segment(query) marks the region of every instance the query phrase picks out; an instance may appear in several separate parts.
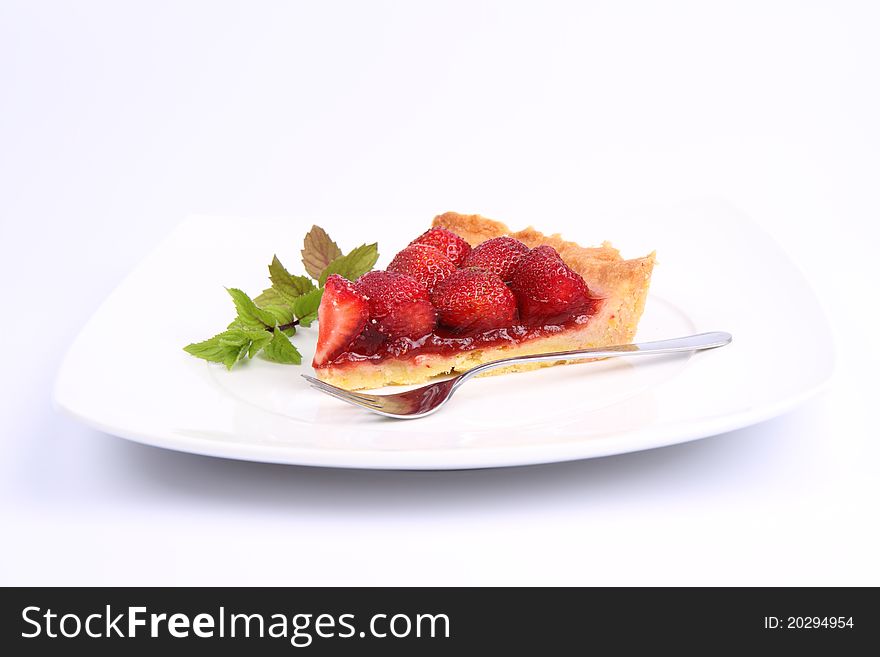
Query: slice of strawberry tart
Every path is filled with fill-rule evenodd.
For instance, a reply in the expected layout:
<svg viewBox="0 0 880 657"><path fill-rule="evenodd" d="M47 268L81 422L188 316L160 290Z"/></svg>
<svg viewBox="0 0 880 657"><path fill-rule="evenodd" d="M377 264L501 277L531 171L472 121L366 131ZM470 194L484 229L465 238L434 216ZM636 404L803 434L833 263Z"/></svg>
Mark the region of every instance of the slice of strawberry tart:
<svg viewBox="0 0 880 657"><path fill-rule="evenodd" d="M435 217L432 227L394 257L386 270L371 271L353 282L336 275L329 276L318 313L319 335L313 366L320 379L345 389L375 388L390 384L420 384L435 376L467 370L482 363L519 355L571 350L632 342L645 304L655 255L625 261L609 243L592 249L529 229L512 233L505 224L476 215L448 213ZM564 362L516 365L491 372L520 371Z"/></svg>

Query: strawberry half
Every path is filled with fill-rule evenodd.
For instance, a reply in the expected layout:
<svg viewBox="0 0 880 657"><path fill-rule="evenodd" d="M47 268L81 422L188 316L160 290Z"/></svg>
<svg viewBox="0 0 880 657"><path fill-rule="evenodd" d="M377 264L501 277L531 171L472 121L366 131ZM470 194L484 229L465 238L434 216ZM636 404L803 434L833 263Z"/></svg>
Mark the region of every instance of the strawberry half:
<svg viewBox="0 0 880 657"><path fill-rule="evenodd" d="M417 339L426 335L432 331L436 323L436 312L430 302L428 293L424 286L413 277L402 273L376 270L366 273L356 281L355 288L367 298L369 307L369 320L371 325L389 338L403 337Z"/></svg>
<svg viewBox="0 0 880 657"><path fill-rule="evenodd" d="M341 276L334 274L327 278L318 312L319 334L313 364L316 367L329 363L341 353L358 337L366 326L369 318L369 304L366 296L357 291L354 284Z"/></svg>
<svg viewBox="0 0 880 657"><path fill-rule="evenodd" d="M464 259L471 250L471 246L463 239L451 231L441 228L432 228L411 242L411 244L422 244L435 247L447 256L456 266L460 266Z"/></svg>
<svg viewBox="0 0 880 657"><path fill-rule="evenodd" d="M432 294L432 300L437 310L441 324L459 331L477 331L513 325L516 321L517 313L516 298L497 274L476 269L461 269L437 286Z"/></svg>
<svg viewBox="0 0 880 657"><path fill-rule="evenodd" d="M530 325L551 325L561 323L574 316L590 313L593 309L594 300L586 283L581 276L566 265L556 250L546 244L532 249L520 262L512 276L511 288L517 299L520 316L524 323Z"/></svg>
<svg viewBox="0 0 880 657"><path fill-rule="evenodd" d="M404 249L395 256L388 267L388 271L410 275L422 284L425 289L429 292L440 282L456 271L456 265L442 252L437 248L424 244L412 244Z"/></svg>
<svg viewBox="0 0 880 657"><path fill-rule="evenodd" d="M493 272L505 282L509 282L516 267L529 251L529 247L518 240L507 236L503 236L490 239L473 248L462 262L462 267L474 267Z"/></svg>

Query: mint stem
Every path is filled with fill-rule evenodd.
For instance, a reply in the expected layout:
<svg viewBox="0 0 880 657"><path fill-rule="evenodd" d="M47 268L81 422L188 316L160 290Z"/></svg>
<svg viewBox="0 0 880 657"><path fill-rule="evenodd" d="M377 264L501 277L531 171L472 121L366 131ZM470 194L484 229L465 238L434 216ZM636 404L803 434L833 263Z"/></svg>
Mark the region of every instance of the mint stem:
<svg viewBox="0 0 880 657"><path fill-rule="evenodd" d="M272 332L277 328L278 330L283 331L295 327L299 325L299 319L296 319L291 322L273 327L271 328L267 327L266 330Z"/></svg>

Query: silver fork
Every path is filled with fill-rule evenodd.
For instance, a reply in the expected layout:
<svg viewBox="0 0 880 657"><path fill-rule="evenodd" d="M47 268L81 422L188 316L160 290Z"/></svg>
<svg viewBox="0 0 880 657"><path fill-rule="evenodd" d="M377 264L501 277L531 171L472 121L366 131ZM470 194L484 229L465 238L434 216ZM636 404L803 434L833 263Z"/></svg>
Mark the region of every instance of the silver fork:
<svg viewBox="0 0 880 657"><path fill-rule="evenodd" d="M593 359L623 356L664 354L717 348L729 344L733 337L727 332L710 332L683 337L645 343L620 345L580 350L527 355L508 358L481 364L455 377L396 394L378 395L348 391L321 381L311 376L302 375L314 388L340 400L384 416L401 419L413 419L426 416L439 410L466 381L486 371L515 364L566 360Z"/></svg>

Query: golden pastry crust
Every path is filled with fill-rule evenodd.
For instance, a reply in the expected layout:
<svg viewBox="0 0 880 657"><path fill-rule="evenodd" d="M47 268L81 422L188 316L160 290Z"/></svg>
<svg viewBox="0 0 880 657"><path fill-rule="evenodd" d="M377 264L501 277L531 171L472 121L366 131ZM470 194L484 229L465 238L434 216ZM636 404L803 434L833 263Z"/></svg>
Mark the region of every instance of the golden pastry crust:
<svg viewBox="0 0 880 657"><path fill-rule="evenodd" d="M432 226L445 228L460 236L473 246L495 237L508 235L521 241L531 248L546 244L555 248L568 266L583 276L593 294L603 299L596 314L592 316L587 324L552 336L538 338L513 346L506 345L466 351L450 355L407 355L401 358L388 358L376 363L366 361L325 366L316 370L318 377L327 382L349 390L380 387L391 384L402 385L424 383L436 376L452 372L462 372L482 363L513 356L605 346L632 342L645 305L655 258L654 252L642 258L626 260L607 242L599 247L583 247L573 242L564 240L558 234L546 235L530 227L518 232L511 231L504 223L477 215L464 215L448 211L434 218ZM524 371L573 361L559 361L555 363L519 365L492 371L490 375L513 371Z"/></svg>

